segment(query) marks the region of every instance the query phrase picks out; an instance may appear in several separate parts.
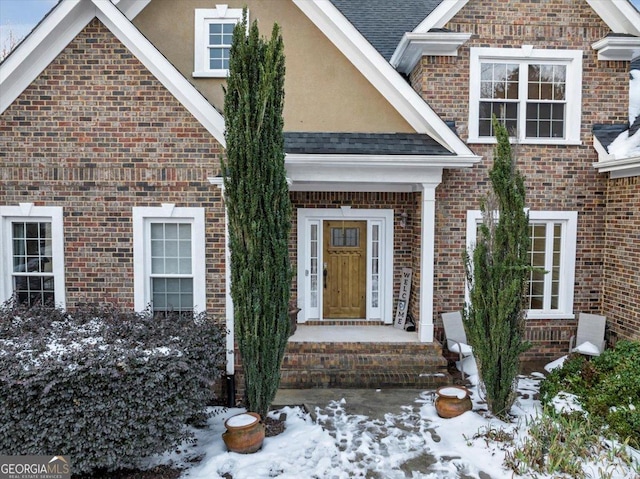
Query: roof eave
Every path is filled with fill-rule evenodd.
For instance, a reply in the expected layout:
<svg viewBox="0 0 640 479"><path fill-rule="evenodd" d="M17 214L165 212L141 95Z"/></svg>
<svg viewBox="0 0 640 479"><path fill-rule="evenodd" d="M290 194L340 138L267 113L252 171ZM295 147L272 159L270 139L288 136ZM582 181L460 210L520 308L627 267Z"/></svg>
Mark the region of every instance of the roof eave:
<svg viewBox="0 0 640 479"><path fill-rule="evenodd" d="M599 160L591 165L601 173L609 173L611 179L623 178L627 177L640 176L640 156L617 158L613 155L609 154L607 150L598 139L594 135L594 147L597 151Z"/></svg>
<svg viewBox="0 0 640 479"><path fill-rule="evenodd" d="M481 161L483 157L475 155L460 156L456 155L373 155L329 154L287 153L285 159L286 164L309 165L321 165L327 167L384 168L393 168L397 169L417 167L458 168L469 168Z"/></svg>
<svg viewBox="0 0 640 479"><path fill-rule="evenodd" d="M626 61L630 61L639 56L640 56L640 37L622 37L608 36L593 43L592 48L598 52L598 60Z"/></svg>
<svg viewBox="0 0 640 479"><path fill-rule="evenodd" d="M628 0L610 0L606 1L598 0L585 0L614 33L625 33L640 36L640 13L631 4Z"/></svg>
<svg viewBox="0 0 640 479"><path fill-rule="evenodd" d="M389 62L399 71L406 74L410 73L423 56L457 56L459 48L463 45L471 38L472 34L468 33L446 32L428 32L424 33L406 32L399 43Z"/></svg>

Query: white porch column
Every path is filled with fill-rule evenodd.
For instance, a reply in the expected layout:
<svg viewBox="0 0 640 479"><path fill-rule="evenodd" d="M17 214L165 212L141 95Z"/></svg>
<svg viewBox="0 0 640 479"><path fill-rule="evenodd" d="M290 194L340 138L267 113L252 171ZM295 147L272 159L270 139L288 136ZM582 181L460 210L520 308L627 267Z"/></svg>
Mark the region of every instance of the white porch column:
<svg viewBox="0 0 640 479"><path fill-rule="evenodd" d="M420 342L433 342L434 338L433 304L434 284L435 238L435 209L436 187L441 183L441 175L437 182L425 183L421 184L422 201L421 218L420 283L420 313L419 336Z"/></svg>

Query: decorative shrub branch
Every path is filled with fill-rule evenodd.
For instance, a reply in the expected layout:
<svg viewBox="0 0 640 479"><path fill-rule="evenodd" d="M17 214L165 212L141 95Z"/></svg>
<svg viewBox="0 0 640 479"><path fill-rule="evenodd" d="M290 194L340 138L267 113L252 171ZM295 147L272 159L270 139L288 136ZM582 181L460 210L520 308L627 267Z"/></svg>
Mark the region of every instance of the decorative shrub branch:
<svg viewBox="0 0 640 479"><path fill-rule="evenodd" d="M0 449L0 455L34 455L61 454L72 456L74 473L84 473L99 469L111 470L135 466L138 459L168 450L186 437L186 422L201 416L213 399L213 385L221 375L224 362L225 340L223 331L204 313L191 317L175 315L154 318L150 315L118 310L108 306L83 306L71 314L45 306L26 307L6 302L0 309Z"/></svg>

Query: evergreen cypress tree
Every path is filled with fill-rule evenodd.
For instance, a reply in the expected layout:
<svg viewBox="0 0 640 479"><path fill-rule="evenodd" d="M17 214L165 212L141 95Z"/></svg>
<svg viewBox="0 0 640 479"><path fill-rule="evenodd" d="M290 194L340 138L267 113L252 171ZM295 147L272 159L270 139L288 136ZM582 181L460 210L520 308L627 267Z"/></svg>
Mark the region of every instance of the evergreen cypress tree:
<svg viewBox="0 0 640 479"><path fill-rule="evenodd" d="M228 214L229 238L231 257L231 295L234 303L235 331L245 376L247 408L265 417L278 389L280 378L280 369L290 330L288 311L292 275L288 247L291 224L291 208L284 161L283 117L285 64L282 39L278 25L274 24L270 40L261 39L256 21L252 23L247 36L246 9L242 20L234 29L224 107L226 126L227 160L224 164L225 201Z"/></svg>
<svg viewBox="0 0 640 479"><path fill-rule="evenodd" d="M530 345L524 341L525 319L524 297L529 273L531 269L527 255L530 243L528 214L525 210L525 197L524 178L516 168L506 128L494 118L493 122L497 140L497 145L494 151L494 164L489 175L493 187L481 206L483 222L479 227L478 240L471 255L465 251L465 269L470 295L470 303L464 311L465 328L477 362L481 383L484 387L489 410L497 416L506 417L515 399L516 376L519 370L519 357Z"/></svg>

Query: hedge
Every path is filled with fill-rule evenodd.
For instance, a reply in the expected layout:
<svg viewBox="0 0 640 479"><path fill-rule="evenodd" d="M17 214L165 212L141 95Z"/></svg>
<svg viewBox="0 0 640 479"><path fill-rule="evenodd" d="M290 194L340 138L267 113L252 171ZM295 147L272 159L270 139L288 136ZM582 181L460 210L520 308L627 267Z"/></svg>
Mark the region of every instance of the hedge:
<svg viewBox="0 0 640 479"><path fill-rule="evenodd" d="M0 307L0 455L70 455L74 474L134 466L140 458L168 450L187 437L185 425L204 414L205 408L214 401L213 386L221 376L225 349L224 332L208 314L154 316L148 312L140 313L119 310L111 306L82 306L70 314L55 308L43 306L28 308L8 302Z"/></svg>

